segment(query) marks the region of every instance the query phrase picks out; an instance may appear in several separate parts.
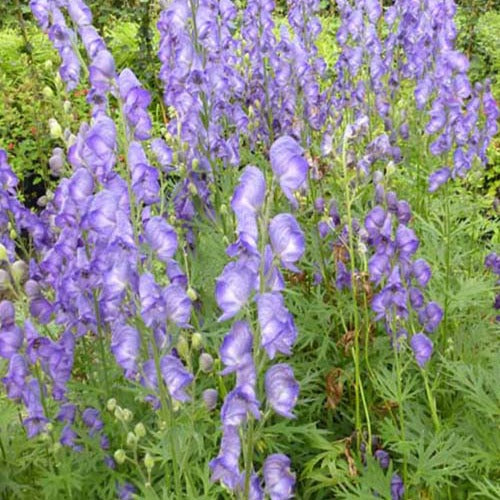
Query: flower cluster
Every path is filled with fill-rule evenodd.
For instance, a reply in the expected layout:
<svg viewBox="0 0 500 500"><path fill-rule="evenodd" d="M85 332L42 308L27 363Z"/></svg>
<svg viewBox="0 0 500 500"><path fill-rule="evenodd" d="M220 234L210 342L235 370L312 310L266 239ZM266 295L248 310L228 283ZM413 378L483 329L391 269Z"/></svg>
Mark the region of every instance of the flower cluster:
<svg viewBox="0 0 500 500"><path fill-rule="evenodd" d="M240 435L253 426L253 421L262 419L257 385L265 357L273 361L278 354L290 355L297 333L293 318L285 305L283 296L284 282L278 263L285 269L297 271L295 264L304 252L304 235L292 214L281 213L269 220L269 193L266 199L266 180L260 169L249 165L244 170L230 203L237 220L237 241L228 247L228 255L238 258L225 267L216 284L216 300L223 312L220 321L232 318L250 305L253 292L258 291L252 300L256 303L259 334L254 336L248 320L237 320L221 344L220 355L224 367L222 375L236 374L236 387L226 396L221 412L223 435L219 456L211 462L212 479L221 481L232 490L242 492L252 498L264 498L264 491L247 455L243 474L239 467L241 447ZM273 170L287 197L305 182L307 166L298 147L291 138L286 136L276 140L271 149L271 162ZM267 404L280 416L294 419L293 410L298 397L299 387L291 368L287 363L278 363L269 367L264 376L264 387ZM263 467L265 489L272 499L291 498L295 479L290 470L290 460L282 454L273 454L266 458Z"/></svg>
<svg viewBox="0 0 500 500"><path fill-rule="evenodd" d="M493 252L486 257L485 262L485 266L495 274L499 279L497 279L496 286L500 285L500 256L497 253ZM495 310L500 310L500 293L497 293L495 299L494 306ZM496 321L500 321L500 315L496 315Z"/></svg>

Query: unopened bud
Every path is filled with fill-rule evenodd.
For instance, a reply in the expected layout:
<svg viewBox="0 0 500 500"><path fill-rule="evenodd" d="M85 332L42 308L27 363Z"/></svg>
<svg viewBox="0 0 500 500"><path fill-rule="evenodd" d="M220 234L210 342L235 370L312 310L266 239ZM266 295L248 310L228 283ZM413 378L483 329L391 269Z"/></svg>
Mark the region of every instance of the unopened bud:
<svg viewBox="0 0 500 500"><path fill-rule="evenodd" d="M196 158L192 160L192 168L195 172L198 168L200 163L199 160L199 159Z"/></svg>
<svg viewBox="0 0 500 500"><path fill-rule="evenodd" d="M57 139L62 137L63 132L62 128L56 119L52 118L50 119L49 120L49 130L51 138L56 139Z"/></svg>
<svg viewBox="0 0 500 500"><path fill-rule="evenodd" d="M124 418L123 414L123 410L118 404L114 410L114 416L119 420L123 420Z"/></svg>
<svg viewBox="0 0 500 500"><path fill-rule="evenodd" d="M5 246L4 245L0 243L0 261L4 261L8 260L7 250Z"/></svg>
<svg viewBox="0 0 500 500"><path fill-rule="evenodd" d="M196 195L198 192L198 191L194 183L190 182L188 185L188 189L189 191L192 195Z"/></svg>
<svg viewBox="0 0 500 500"><path fill-rule="evenodd" d="M208 410L211 411L215 409L217 405L218 395L218 394L217 390L213 389L207 389L202 393L202 397L205 405Z"/></svg>
<svg viewBox="0 0 500 500"><path fill-rule="evenodd" d="M17 260L12 264L11 268L11 272L14 279L17 283L19 283L24 282L28 275L28 266L25 262L21 260Z"/></svg>
<svg viewBox="0 0 500 500"><path fill-rule="evenodd" d="M115 451L114 456L115 461L119 464L123 464L125 462L126 458L126 453L123 449L119 449Z"/></svg>
<svg viewBox="0 0 500 500"><path fill-rule="evenodd" d="M188 287L187 292L186 292L188 296L191 301L196 301L198 297L198 296L196 292L192 287Z"/></svg>
<svg viewBox="0 0 500 500"><path fill-rule="evenodd" d="M69 113L71 109L71 102L67 100L65 100L63 104L63 108L65 112L65 113Z"/></svg>
<svg viewBox="0 0 500 500"><path fill-rule="evenodd" d="M140 422L136 424L134 428L134 432L138 438L142 438L142 437L146 436L146 431L145 426L141 423L143 422Z"/></svg>
<svg viewBox="0 0 500 500"><path fill-rule="evenodd" d="M52 70L53 66L52 60L48 59L47 59L44 64L44 68L49 71Z"/></svg>
<svg viewBox="0 0 500 500"><path fill-rule="evenodd" d="M200 367L201 371L205 373L209 373L211 372L213 368L214 360L212 356L208 353L205 352L200 355L199 362Z"/></svg>
<svg viewBox="0 0 500 500"><path fill-rule="evenodd" d="M8 273L4 270L0 269L0 291L4 291L8 289L10 285L10 279Z"/></svg>
<svg viewBox="0 0 500 500"><path fill-rule="evenodd" d="M129 422L131 421L133 417L133 413L129 410L127 409L123 409L123 421L125 422Z"/></svg>
<svg viewBox="0 0 500 500"><path fill-rule="evenodd" d="M192 335L192 347L197 350L202 346L203 340L202 335L199 333L197 332Z"/></svg>
<svg viewBox="0 0 500 500"><path fill-rule="evenodd" d="M11 240L15 240L17 237L17 233L15 229L13 227L9 232L9 236Z"/></svg>
<svg viewBox="0 0 500 500"><path fill-rule="evenodd" d="M52 98L54 96L54 92L52 90L49 86L45 86L42 91L43 95L48 99Z"/></svg>
<svg viewBox="0 0 500 500"><path fill-rule="evenodd" d="M189 354L189 346L187 341L185 337L184 336L180 336L177 342L177 343L176 347L179 354L182 358L187 358Z"/></svg>
<svg viewBox="0 0 500 500"><path fill-rule="evenodd" d="M151 456L149 452L148 451L145 455L144 460L144 464L147 470L150 471L153 469L155 461L153 457Z"/></svg>
<svg viewBox="0 0 500 500"><path fill-rule="evenodd" d="M115 398L110 398L107 402L106 406L108 411L113 412L117 406L117 402Z"/></svg>
<svg viewBox="0 0 500 500"><path fill-rule="evenodd" d="M138 437L132 432L128 432L126 440L127 446L134 448L138 441Z"/></svg>
<svg viewBox="0 0 500 500"><path fill-rule="evenodd" d="M220 214L224 215L228 213L228 209L226 204L221 204L219 211L220 211Z"/></svg>

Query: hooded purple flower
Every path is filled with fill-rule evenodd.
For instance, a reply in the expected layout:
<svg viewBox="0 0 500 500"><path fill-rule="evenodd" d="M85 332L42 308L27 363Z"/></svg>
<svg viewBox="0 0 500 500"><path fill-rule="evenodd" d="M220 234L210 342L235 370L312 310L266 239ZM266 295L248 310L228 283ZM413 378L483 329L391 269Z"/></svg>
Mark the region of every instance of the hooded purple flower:
<svg viewBox="0 0 500 500"><path fill-rule="evenodd" d="M130 378L134 376L137 371L137 365L136 361L139 354L141 342L139 333L136 329L128 325L120 325L114 327L113 330L111 344L111 350L118 364L124 369L126 377Z"/></svg>
<svg viewBox="0 0 500 500"><path fill-rule="evenodd" d="M184 327L188 326L191 313L191 301L183 287L175 284L171 284L164 290L163 295L166 307L167 318L178 326L180 327Z"/></svg>
<svg viewBox="0 0 500 500"><path fill-rule="evenodd" d="M427 332L431 333L435 331L441 321L443 317L443 312L441 308L437 303L433 302L429 302L425 308L418 313L419 320L421 324Z"/></svg>
<svg viewBox="0 0 500 500"><path fill-rule="evenodd" d="M255 213L260 209L264 201L266 186L265 178L260 169L254 166L247 166L244 170L240 178L239 183L235 189L231 202L231 206L234 212L238 215L247 211Z"/></svg>
<svg viewBox="0 0 500 500"><path fill-rule="evenodd" d="M212 473L211 480L214 482L219 480L228 487L233 490L237 487L241 476L239 466L239 459L241 452L241 445L238 428L237 426L224 426L220 451L218 457L212 460L209 464Z"/></svg>
<svg viewBox="0 0 500 500"><path fill-rule="evenodd" d="M431 269L428 263L423 259L417 259L412 265L412 273L418 283L421 287L425 287L430 279L432 274Z"/></svg>
<svg viewBox="0 0 500 500"><path fill-rule="evenodd" d="M410 341L410 345L414 353L417 362L420 367L422 367L427 363L431 356L433 351L433 343L425 334L419 333L414 335L413 335Z"/></svg>
<svg viewBox="0 0 500 500"><path fill-rule="evenodd" d="M121 485L117 483L117 493L119 500L133 500L133 496L136 492L137 490L132 484L128 482L125 482Z"/></svg>
<svg viewBox="0 0 500 500"><path fill-rule="evenodd" d="M26 378L29 373L27 363L24 357L20 354L15 353L10 357L9 368L6 376L2 378L2 382L5 384L7 395L10 399L16 400L21 398L26 385Z"/></svg>
<svg viewBox="0 0 500 500"><path fill-rule="evenodd" d="M236 321L233 325L229 333L225 336L219 351L221 360L226 368L220 373L223 375L242 369L249 363L253 363L252 352L253 340L253 336L247 321Z"/></svg>
<svg viewBox="0 0 500 500"><path fill-rule="evenodd" d="M263 472L265 483L265 488L271 499L272 500L286 500L292 498L295 484L295 474L292 473L290 469L291 461L286 455L280 454L272 454L267 457L263 466Z"/></svg>
<svg viewBox="0 0 500 500"><path fill-rule="evenodd" d="M163 139L156 138L151 143L151 149L161 167L164 172L168 172L174 169L172 163L173 159L172 150L166 143Z"/></svg>
<svg viewBox="0 0 500 500"><path fill-rule="evenodd" d="M221 418L224 426L238 426L245 422L246 422L248 413L251 413L255 419L260 419L260 413L259 408L260 404L256 397L253 387L249 384L242 384L233 389L226 397L221 410Z"/></svg>
<svg viewBox="0 0 500 500"><path fill-rule="evenodd" d="M414 232L409 228L403 225L399 225L397 229L396 234L395 242L401 258L403 260L408 260L417 250L419 245L419 241L416 236Z"/></svg>
<svg viewBox="0 0 500 500"><path fill-rule="evenodd" d="M13 304L9 301L5 300L0 302L0 356L9 359L19 350L23 342L23 335L21 329L15 325L15 310Z"/></svg>
<svg viewBox="0 0 500 500"><path fill-rule="evenodd" d="M132 187L137 202L141 201L148 206L159 201L159 174L157 169L149 165L146 155L140 142L134 141L129 144L127 159L131 173Z"/></svg>
<svg viewBox="0 0 500 500"><path fill-rule="evenodd" d="M387 469L389 465L390 461L390 458L389 453L384 450L380 449L377 449L374 454L374 456L377 460L382 469Z"/></svg>
<svg viewBox="0 0 500 500"><path fill-rule="evenodd" d="M296 418L292 412L297 401L299 392L299 385L295 379L292 368L286 364L277 364L268 369L265 376L265 387L267 399L270 405L278 414L288 418Z"/></svg>
<svg viewBox="0 0 500 500"><path fill-rule="evenodd" d="M258 318L261 331L261 342L262 346L266 351L270 359L274 358L277 352L289 355L291 354L291 348L296 339L297 333L294 322L293 317L286 308L284 304L284 300L281 294L276 292L261 294L257 300L258 312Z"/></svg>
<svg viewBox="0 0 500 500"><path fill-rule="evenodd" d="M297 202L293 196L293 192L306 186L308 170L308 164L303 155L303 150L295 140L289 136L282 136L273 143L270 150L270 155L271 167L279 182L282 190L293 206L297 206Z"/></svg>
<svg viewBox="0 0 500 500"><path fill-rule="evenodd" d="M223 312L217 321L224 321L236 315L245 304L249 298L251 293L255 286L256 280L256 275L254 271L247 266L242 260L233 262L226 265L221 275L216 281L215 293L217 303Z"/></svg>
<svg viewBox="0 0 500 500"><path fill-rule="evenodd" d="M89 428L90 428L89 435L93 436L99 431L103 429L104 425L100 417L99 411L95 408L89 407L84 410L82 414L82 419L84 424Z"/></svg>
<svg viewBox="0 0 500 500"><path fill-rule="evenodd" d="M163 217L155 216L150 219L145 225L144 234L146 241L154 251L155 250L158 256L163 262L167 262L175 255L177 248L177 235L174 229L167 223Z"/></svg>
<svg viewBox="0 0 500 500"><path fill-rule="evenodd" d="M202 394L202 398L206 408L210 411L212 411L217 407L218 397L218 392L216 389L208 388L210 389L205 389Z"/></svg>
<svg viewBox="0 0 500 500"><path fill-rule="evenodd" d="M450 179L451 175L450 169L447 167L439 169L432 173L429 177L429 192L435 192L440 186L444 184Z"/></svg>
<svg viewBox="0 0 500 500"><path fill-rule="evenodd" d="M393 474L391 481L391 499L394 500L401 500L403 499L405 490L402 478L396 473Z"/></svg>
<svg viewBox="0 0 500 500"><path fill-rule="evenodd" d="M270 222L269 227L269 231L271 243L274 252L280 259L284 267L293 271L298 271L294 263L298 261L302 256L305 250L305 239L304 234L294 217L290 214L284 214L276 215Z"/></svg>
<svg viewBox="0 0 500 500"><path fill-rule="evenodd" d="M193 377L185 368L181 361L177 358L171 355L166 355L161 359L160 364L161 372L170 394L172 398L178 401L183 402L189 401L190 397L185 392L185 388L192 382Z"/></svg>

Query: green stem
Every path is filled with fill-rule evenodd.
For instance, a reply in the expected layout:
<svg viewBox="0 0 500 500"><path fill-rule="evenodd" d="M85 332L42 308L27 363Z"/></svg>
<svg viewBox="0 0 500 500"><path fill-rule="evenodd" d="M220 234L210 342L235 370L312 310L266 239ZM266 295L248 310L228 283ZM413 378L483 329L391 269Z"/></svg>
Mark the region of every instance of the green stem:
<svg viewBox="0 0 500 500"><path fill-rule="evenodd" d="M102 377L105 385L106 399L110 393L110 386L108 376L108 367L106 357L106 350L104 344L105 340L104 335L97 296L96 292L97 291L93 290L93 303L95 311L98 339L99 353L101 360L101 365Z"/></svg>
<svg viewBox="0 0 500 500"><path fill-rule="evenodd" d="M421 368L421 372L424 380L425 389L430 410L434 426L436 432L439 432L440 428L440 421L437 413L436 402L431 389L428 382L428 378L426 370Z"/></svg>
<svg viewBox="0 0 500 500"><path fill-rule="evenodd" d="M398 347L398 341L395 334L393 336L393 350L395 358L396 371L397 377L398 410L399 416L399 423L401 431L401 441L406 444L406 436L405 425L404 408L402 390L402 373L400 363ZM407 485L407 480L408 474L407 470L408 468L407 451L406 453L406 449L403 454L403 483Z"/></svg>

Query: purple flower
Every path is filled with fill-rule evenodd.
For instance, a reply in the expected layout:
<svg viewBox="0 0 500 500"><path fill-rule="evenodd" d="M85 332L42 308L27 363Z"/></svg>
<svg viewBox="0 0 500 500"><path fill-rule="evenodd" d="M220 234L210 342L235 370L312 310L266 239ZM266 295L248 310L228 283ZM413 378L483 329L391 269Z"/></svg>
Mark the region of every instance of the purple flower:
<svg viewBox="0 0 500 500"><path fill-rule="evenodd" d="M84 410L82 414L82 419L84 424L90 429L89 434L91 436L95 435L97 432L103 429L104 425L100 417L99 411L95 408L89 407Z"/></svg>
<svg viewBox="0 0 500 500"><path fill-rule="evenodd" d="M421 287L425 287L430 279L432 274L431 269L428 263L423 259L417 259L412 265L412 273L418 283Z"/></svg>
<svg viewBox="0 0 500 500"><path fill-rule="evenodd" d="M137 490L131 483L125 482L121 485L117 483L117 493L119 500L133 500L133 496L136 492Z"/></svg>
<svg viewBox="0 0 500 500"><path fill-rule="evenodd" d="M166 306L166 310L167 318L178 326L183 327L189 326L188 325L191 314L191 301L188 296L183 287L175 284L170 284L164 291L163 296Z"/></svg>
<svg viewBox="0 0 500 500"><path fill-rule="evenodd" d="M304 234L293 216L285 213L275 216L270 222L269 227L269 231L271 243L274 253L280 258L281 262L284 267L293 271L298 271L294 264L301 258L305 250L305 239Z"/></svg>
<svg viewBox="0 0 500 500"><path fill-rule="evenodd" d="M271 167L279 182L282 190L293 206L297 206L297 202L293 195L293 191L303 188L307 182L308 164L303 155L303 150L296 141L289 136L282 136L273 143L270 150L270 155Z"/></svg>
<svg viewBox="0 0 500 500"><path fill-rule="evenodd" d="M229 333L225 336L219 351L221 360L224 364L226 368L221 373L224 375L241 369L250 362L253 363L252 353L253 339L252 333L248 324L246 321L236 321L233 325Z"/></svg>
<svg viewBox="0 0 500 500"><path fill-rule="evenodd" d="M379 463L381 468L383 469L387 469L389 465L390 461L390 458L389 453L384 450L380 449L377 449L374 454L374 456L377 460Z"/></svg>
<svg viewBox="0 0 500 500"><path fill-rule="evenodd" d="M9 368L6 376L2 378L2 382L5 384L8 398L16 400L22 398L26 383L26 378L29 373L25 358L20 354L15 353L10 357Z"/></svg>
<svg viewBox="0 0 500 500"><path fill-rule="evenodd" d="M214 482L219 480L228 487L233 490L238 486L241 476L239 468L239 459L241 451L241 445L238 428L237 426L224 426L220 451L218 457L212 460L209 464L212 473L211 480Z"/></svg>
<svg viewBox="0 0 500 500"><path fill-rule="evenodd" d="M92 23L92 15L90 10L86 4L81 0L73 0L67 3L68 12L70 16L74 23L78 26L91 25Z"/></svg>
<svg viewBox="0 0 500 500"><path fill-rule="evenodd" d="M420 333L413 335L410 341L410 345L414 353L417 362L420 367L422 367L427 363L431 356L433 351L433 344L431 340L424 334Z"/></svg>
<svg viewBox="0 0 500 500"><path fill-rule="evenodd" d="M185 387L192 383L193 377L185 368L179 359L171 355L166 355L161 359L160 364L161 372L170 394L172 398L178 401L183 402L189 401L190 397L185 392Z"/></svg>
<svg viewBox="0 0 500 500"><path fill-rule="evenodd" d="M221 418L224 426L238 426L245 422L246 422L248 413L251 413L255 419L260 419L260 413L259 408L260 404L256 397L254 389L251 384L242 384L233 389L226 397L221 410Z"/></svg>
<svg viewBox="0 0 500 500"><path fill-rule="evenodd" d="M128 378L132 378L137 371L137 365L136 361L139 354L141 342L139 333L136 329L128 325L120 325L113 328L111 344L111 350L117 362L125 371L125 376Z"/></svg>
<svg viewBox="0 0 500 500"><path fill-rule="evenodd" d="M13 304L9 301L5 300L0 302L0 356L9 359L19 350L23 342L23 335L21 329L15 325L15 310Z"/></svg>
<svg viewBox="0 0 500 500"><path fill-rule="evenodd" d="M83 449L81 445L76 445L74 441L78 438L78 434L74 431L70 424L66 424L61 433L60 440L59 440L62 445L72 448L75 451L80 451Z"/></svg>
<svg viewBox="0 0 500 500"><path fill-rule="evenodd" d="M235 189L231 202L232 210L238 215L247 211L254 213L260 209L264 201L266 186L265 178L260 169L254 166L247 166L244 170L240 178L239 183Z"/></svg>
<svg viewBox="0 0 500 500"><path fill-rule="evenodd" d="M391 481L391 499L394 500L401 500L403 499L405 490L402 478L396 473L393 474Z"/></svg>
<svg viewBox="0 0 500 500"><path fill-rule="evenodd" d="M62 422L73 423L75 419L76 410L76 406L72 404L67 403L62 405L56 418L60 421Z"/></svg>
<svg viewBox="0 0 500 500"><path fill-rule="evenodd" d="M443 317L443 312L441 308L437 303L433 302L429 302L425 308L418 313L419 321L426 331L430 333L435 331L441 321Z"/></svg>
<svg viewBox="0 0 500 500"><path fill-rule="evenodd" d="M174 229L167 223L163 217L155 216L150 219L146 224L144 230L144 234L146 241L154 251L155 250L158 256L163 262L167 262L174 256L177 249L177 235Z"/></svg>
<svg viewBox="0 0 500 500"><path fill-rule="evenodd" d="M216 281L215 293L217 303L223 313L217 321L224 321L236 315L248 300L252 291L255 287L256 279L256 273L240 260L226 265L221 275Z"/></svg>
<svg viewBox="0 0 500 500"><path fill-rule="evenodd" d="M127 159L129 167L131 172L132 188L137 201L149 205L153 204L159 201L159 175L158 170L149 164L141 143L134 141L129 144Z"/></svg>
<svg viewBox="0 0 500 500"><path fill-rule="evenodd" d="M416 236L414 232L409 228L403 225L399 225L397 229L396 234L395 242L401 258L403 260L408 260L417 250L419 245L419 241Z"/></svg>
<svg viewBox="0 0 500 500"><path fill-rule="evenodd" d="M174 169L172 165L172 152L171 148L167 145L163 139L156 138L151 143L151 149L164 172L168 172Z"/></svg>
<svg viewBox="0 0 500 500"><path fill-rule="evenodd" d="M429 177L429 192L435 192L440 186L444 184L450 179L451 175L450 169L448 167L444 167L439 169L432 173Z"/></svg>
<svg viewBox="0 0 500 500"><path fill-rule="evenodd" d="M274 358L277 352L289 355L291 354L291 348L296 339L297 333L294 322L293 317L286 308L284 304L284 299L279 292L261 294L257 300L258 312L258 318L261 331L261 342L262 346L266 351L270 359Z"/></svg>
<svg viewBox="0 0 500 500"><path fill-rule="evenodd" d="M272 454L267 457L263 466L263 472L265 483L265 488L271 499L272 500L285 500L292 498L295 482L295 476L290 469L291 461L286 455L280 454Z"/></svg>
<svg viewBox="0 0 500 500"><path fill-rule="evenodd" d="M292 368L286 364L277 364L268 369L265 376L265 387L267 399L270 405L278 414L288 418L296 418L292 412L296 404L299 392L299 385L295 379Z"/></svg>

